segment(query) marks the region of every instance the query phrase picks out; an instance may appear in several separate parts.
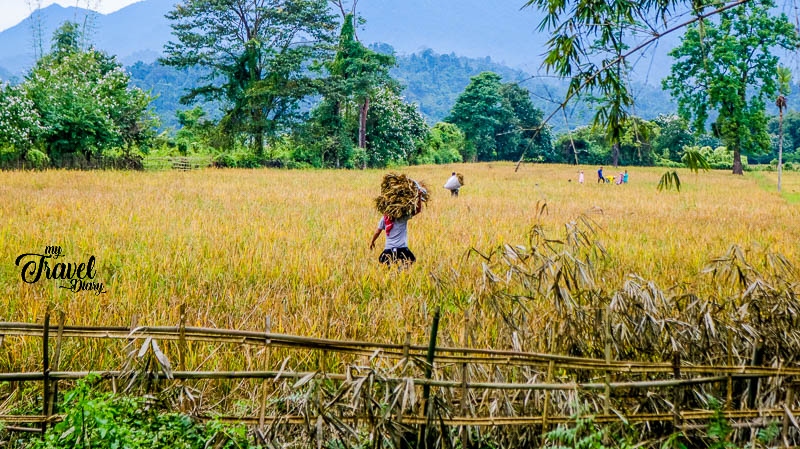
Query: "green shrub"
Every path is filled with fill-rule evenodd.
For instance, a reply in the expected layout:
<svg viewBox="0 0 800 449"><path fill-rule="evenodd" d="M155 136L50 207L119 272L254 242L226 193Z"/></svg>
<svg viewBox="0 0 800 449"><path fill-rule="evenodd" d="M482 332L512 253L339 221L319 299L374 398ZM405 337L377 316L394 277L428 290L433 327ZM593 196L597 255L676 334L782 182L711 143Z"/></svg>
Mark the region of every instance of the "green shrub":
<svg viewBox="0 0 800 449"><path fill-rule="evenodd" d="M231 448L254 449L243 426L229 426L216 421L201 423L186 415L175 413L164 413L153 404L141 397L130 397L109 393L101 393L92 387L96 378L92 377L79 382L76 388L66 393L63 408L67 412L63 420L48 431L42 441L37 437L27 447L34 449L60 449L89 447L96 449L126 448L131 449L180 449Z"/></svg>
<svg viewBox="0 0 800 449"><path fill-rule="evenodd" d="M231 154L227 153L221 153L213 157L212 164L214 167L225 168L233 168L237 167L237 162L235 158Z"/></svg>
<svg viewBox="0 0 800 449"><path fill-rule="evenodd" d="M239 153L236 157L236 166L240 168L256 168L260 167L264 165L262 161L254 154L250 152L245 152L243 153Z"/></svg>
<svg viewBox="0 0 800 449"><path fill-rule="evenodd" d="M31 149L26 153L25 158L27 165L31 168L38 170L42 170L46 168L50 165L50 159L48 155L36 149Z"/></svg>

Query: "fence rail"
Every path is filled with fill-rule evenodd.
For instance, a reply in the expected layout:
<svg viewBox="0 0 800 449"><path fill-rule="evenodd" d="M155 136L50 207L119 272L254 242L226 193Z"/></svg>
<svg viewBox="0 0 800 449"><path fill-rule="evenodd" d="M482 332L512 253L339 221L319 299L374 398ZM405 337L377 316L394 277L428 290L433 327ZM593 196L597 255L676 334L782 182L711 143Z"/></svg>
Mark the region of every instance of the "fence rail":
<svg viewBox="0 0 800 449"><path fill-rule="evenodd" d="M570 422L575 417L557 413L550 405L556 392L595 394L604 407L593 416L597 423L625 422L640 423L672 422L675 429L691 429L698 425L695 421L709 420L714 411L685 408L679 393L687 388L717 385L718 391L727 391L728 406L721 415L732 420L749 420L736 426L763 427L768 419L782 419L782 436L784 447L800 440L800 426L796 417L800 411L794 395L797 385L794 378L800 375L800 366L698 365L682 362L679 357L673 362L624 361L505 350L436 346L434 326L430 345L412 345L409 338L402 344L326 339L257 331L185 326L185 313L181 313L181 323L176 326L85 326L65 325L62 314L58 327L51 327L48 313L43 324L0 322L0 346L9 344L8 337L42 339L42 371L0 372L1 382L43 382L42 415L0 415L0 422L5 422L7 430L40 431L63 418L56 410L50 387L60 381L80 379L92 375L117 380L130 377L132 372L124 370L72 371L58 369L63 339L117 340L127 342L158 340L178 342L179 369L167 371L154 369L138 375L154 380L188 381L199 380L249 379L267 381L290 380L305 384L310 378L341 382L359 382L370 375L351 367L342 373L326 373L324 365L317 371L270 370L206 371L185 369L186 342L255 346L267 349L306 350L409 362L414 359L419 366L425 366L424 375L382 376L373 380L397 388L405 384L423 391L422 410L432 387L449 392L454 412L436 417L437 423L448 426L541 426L543 433L549 426ZM508 403L527 403L531 392L541 392L539 413L514 416L478 416L465 405L471 398L485 395L474 402L486 401L487 392L512 395ZM774 380L782 382L785 397L774 406L755 408L744 399L740 410L730 408L734 384L745 382L750 390L758 391L758 381L770 382ZM619 410L611 405L612 395L623 396L646 389L645 395L655 390L666 390L665 396L673 399L672 408L662 412L631 412ZM546 376L532 377L523 382L477 381L468 375L468 366L507 366L515 369L540 368ZM263 404L260 417L215 415L223 420L262 426L273 423L302 425L309 422L309 416L287 414L271 416L265 413ZM429 413L412 410L394 414L391 419L406 425L428 426L432 421ZM582 382L568 376L555 377L554 371L566 372L571 370L596 372L595 380ZM612 381L612 377L639 376L662 376L658 379ZM355 414L338 417L343 421L363 423L368 417ZM54 339L56 343L53 355L49 342ZM42 426L38 430L21 424ZM207 420L208 415L198 414L198 418ZM50 358L56 361L51 369Z"/></svg>

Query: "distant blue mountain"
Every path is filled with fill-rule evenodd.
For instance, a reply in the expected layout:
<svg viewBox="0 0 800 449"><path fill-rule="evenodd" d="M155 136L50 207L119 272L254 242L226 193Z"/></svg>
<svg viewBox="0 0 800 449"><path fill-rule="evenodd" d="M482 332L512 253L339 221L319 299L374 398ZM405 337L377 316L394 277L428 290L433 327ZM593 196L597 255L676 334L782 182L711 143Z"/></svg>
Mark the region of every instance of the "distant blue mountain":
<svg viewBox="0 0 800 449"><path fill-rule="evenodd" d="M17 25L0 33L0 66L8 73L19 76L32 67L40 48L46 52L50 50L53 31L66 21L73 21L86 26L89 37L96 47L117 56L122 63L131 64L140 60L148 62L156 59L161 53L164 43L170 39L171 31L168 20L163 16L171 9L172 2L163 0L146 0L129 6L111 14L105 15L84 9L73 7L63 7L56 4L37 11Z"/></svg>
<svg viewBox="0 0 800 449"><path fill-rule="evenodd" d="M538 72L549 35L537 31L542 14L533 8L521 8L524 0L496 0L489 2L482 0L362 0L358 5L358 14L367 21L358 32L359 39L366 44L388 43L401 55L409 55L429 48L440 54L454 54L475 58L491 58L493 62L534 74ZM41 42L44 50L49 51L53 31L66 20L88 24L92 41L98 48L117 56L122 63L130 65L138 61L151 62L162 54L164 44L172 38L170 24L164 16L173 8L174 0L143 0L111 14L104 15L78 8L53 5L36 12L18 25L0 33L0 66L12 74L20 75L34 64L35 29L41 29ZM646 79L655 84L666 75L667 64L650 64L652 57L648 57L636 67L637 79ZM675 44L676 35L671 42L666 42L655 52L657 61L666 57L666 51Z"/></svg>

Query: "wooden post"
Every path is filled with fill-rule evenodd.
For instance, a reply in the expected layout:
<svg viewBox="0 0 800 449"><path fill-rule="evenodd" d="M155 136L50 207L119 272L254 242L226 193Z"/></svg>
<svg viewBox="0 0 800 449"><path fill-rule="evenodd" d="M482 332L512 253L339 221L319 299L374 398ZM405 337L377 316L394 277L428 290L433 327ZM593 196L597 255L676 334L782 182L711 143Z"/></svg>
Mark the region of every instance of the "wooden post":
<svg viewBox="0 0 800 449"><path fill-rule="evenodd" d="M186 307L185 303L180 305L179 332L179 358L178 371L185 371L186 368L185 363L186 339L185 338L186 316Z"/></svg>
<svg viewBox="0 0 800 449"><path fill-rule="evenodd" d="M675 432L679 431L682 424L681 411L681 387L677 385L673 387L673 424ZM680 380L681 376L681 357L679 351L674 351L672 360L673 376L675 380Z"/></svg>
<svg viewBox="0 0 800 449"><path fill-rule="evenodd" d="M185 336L186 318L186 307L185 303L181 303L179 310L178 343L178 352L179 358L178 367L178 371L186 371L185 357L185 353L187 349L187 345ZM185 379L180 379L180 390L179 403L181 412L186 412Z"/></svg>
<svg viewBox="0 0 800 449"><path fill-rule="evenodd" d="M749 380L748 395L746 403L747 408L754 408L759 388L759 378L753 378ZM764 350L763 349L763 340L759 339L754 346L750 366L761 366L763 363Z"/></svg>
<svg viewBox="0 0 800 449"><path fill-rule="evenodd" d="M610 366L612 357L611 342L611 329L610 310L607 308L602 310L604 337L604 352L606 364ZM605 389L604 412L605 415L609 415L611 406L610 404L611 390L610 386L611 378L611 371L606 368L605 375Z"/></svg>
<svg viewBox="0 0 800 449"><path fill-rule="evenodd" d="M50 370L49 359L49 332L50 312L48 307L44 318L43 333L43 395L42 399L43 403L42 410L44 416L44 420L42 423L42 437L43 439L47 430L49 418L49 401L50 389L49 374Z"/></svg>
<svg viewBox="0 0 800 449"><path fill-rule="evenodd" d="M62 346L63 332L65 319L65 315L63 311L60 311L58 324L56 345L53 366L57 372L60 368L60 354ZM58 380L54 380L52 383L49 405L48 416L57 413L58 389Z"/></svg>
<svg viewBox="0 0 800 449"><path fill-rule="evenodd" d="M542 436L546 435L549 430L548 425L549 409L551 393L550 390L544 390L544 398L542 410ZM550 384L553 378L555 361L551 359L548 363L548 369L546 377L546 383ZM554 333L552 329L550 329L548 347L548 351L552 354L554 350Z"/></svg>
<svg viewBox="0 0 800 449"><path fill-rule="evenodd" d="M725 410L733 410L733 380L732 373L729 371L727 377L727 394ZM727 363L729 370L733 366L733 362L732 355L733 351L732 338L732 330L728 327L727 334Z"/></svg>
<svg viewBox="0 0 800 449"><path fill-rule="evenodd" d="M271 332L271 316L267 315L265 319L265 370L269 370L270 360L270 345L271 341L269 335ZM266 385L267 381L266 379L262 381L262 393L259 416L259 431L264 428L265 420L265 412L268 395Z"/></svg>
<svg viewBox="0 0 800 449"><path fill-rule="evenodd" d="M461 409L461 416L466 416L468 408L469 395L468 382L468 364L466 361L462 363L461 370L462 386ZM468 347L470 316L468 309L465 313L464 326L462 338L462 347ZM470 447L468 426L461 426L460 432L461 446L463 449L467 449Z"/></svg>
<svg viewBox="0 0 800 449"><path fill-rule="evenodd" d="M788 432L791 416L791 411L793 403L794 397L794 386L791 381L787 383L787 389L784 407L785 414L784 414L782 426L782 432L781 432L783 443L786 447L790 447L788 436Z"/></svg>
<svg viewBox="0 0 800 449"><path fill-rule="evenodd" d="M437 305L434 314L424 373L426 381L432 379L432 371L434 359L440 314L440 309ZM427 422L430 421L431 408L429 403L430 389L430 384L423 385L421 414L426 417L425 424L421 425L419 430L417 442L417 448L425 448L428 446L427 441Z"/></svg>

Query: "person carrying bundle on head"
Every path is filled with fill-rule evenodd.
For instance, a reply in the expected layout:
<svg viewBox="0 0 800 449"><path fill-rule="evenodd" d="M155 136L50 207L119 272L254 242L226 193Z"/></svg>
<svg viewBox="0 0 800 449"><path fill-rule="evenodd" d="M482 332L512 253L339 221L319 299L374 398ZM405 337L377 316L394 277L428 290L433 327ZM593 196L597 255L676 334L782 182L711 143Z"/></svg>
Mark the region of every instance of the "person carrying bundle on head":
<svg viewBox="0 0 800 449"><path fill-rule="evenodd" d="M463 175L462 175L453 171L451 176L444 185L444 189L450 190L452 196L457 197L459 193L459 189L463 186Z"/></svg>
<svg viewBox="0 0 800 449"><path fill-rule="evenodd" d="M410 219L422 210L422 203L428 200L428 193L424 186L414 180L401 175L390 174L385 176L382 185L382 194L375 201L377 210L383 214L369 244L369 249L374 249L376 241L382 232L386 231L386 239L383 252L379 255L379 262L388 266L394 263L406 264L410 265L416 261L416 257L408 246L407 224Z"/></svg>

